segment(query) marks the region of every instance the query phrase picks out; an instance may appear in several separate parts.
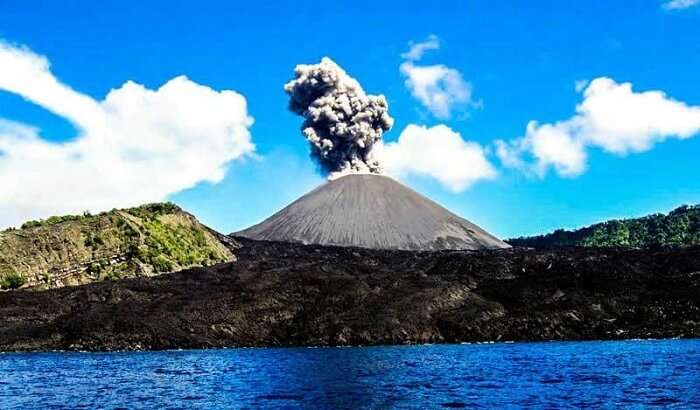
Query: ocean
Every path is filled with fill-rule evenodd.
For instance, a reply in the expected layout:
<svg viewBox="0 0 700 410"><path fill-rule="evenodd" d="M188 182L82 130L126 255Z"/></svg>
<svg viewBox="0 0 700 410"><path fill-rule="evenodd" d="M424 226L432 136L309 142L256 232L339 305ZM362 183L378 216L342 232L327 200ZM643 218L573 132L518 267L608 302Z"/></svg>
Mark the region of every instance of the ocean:
<svg viewBox="0 0 700 410"><path fill-rule="evenodd" d="M700 408L700 339L637 341L509 343L331 348L266 348L107 353L0 353L0 409L124 408L323 408L327 409L448 408L638 408L655 407Z"/></svg>

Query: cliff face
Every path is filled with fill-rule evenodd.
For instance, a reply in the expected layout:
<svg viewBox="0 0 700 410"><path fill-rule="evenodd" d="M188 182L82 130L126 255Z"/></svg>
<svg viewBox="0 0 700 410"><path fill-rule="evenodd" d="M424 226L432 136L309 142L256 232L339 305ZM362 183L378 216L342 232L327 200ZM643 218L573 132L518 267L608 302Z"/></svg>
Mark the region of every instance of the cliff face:
<svg viewBox="0 0 700 410"><path fill-rule="evenodd" d="M96 283L41 292L21 291L0 293L0 350L39 350L46 349L97 350L161 349L242 346L332 345L463 342L503 340L596 339L700 337L700 248L640 250L570 248L551 251L514 249L487 251L404 252L240 240L237 261L158 276Z"/></svg>
<svg viewBox="0 0 700 410"><path fill-rule="evenodd" d="M153 204L129 209L115 210L97 215L54 217L44 221L29 221L20 229L0 232L0 288L30 287L42 289L87 283L100 280L153 275L199 265L212 265L216 263L232 260L233 256L230 249L231 241L202 225L191 215L172 204Z"/></svg>

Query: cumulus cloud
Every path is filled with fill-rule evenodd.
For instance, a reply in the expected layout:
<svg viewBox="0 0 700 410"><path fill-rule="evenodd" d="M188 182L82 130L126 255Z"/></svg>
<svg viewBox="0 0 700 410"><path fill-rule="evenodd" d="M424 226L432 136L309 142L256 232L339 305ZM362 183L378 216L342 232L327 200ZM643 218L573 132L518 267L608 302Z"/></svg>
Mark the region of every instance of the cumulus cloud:
<svg viewBox="0 0 700 410"><path fill-rule="evenodd" d="M680 10L690 8L699 4L700 4L700 0L671 0L662 4L662 7L667 10Z"/></svg>
<svg viewBox="0 0 700 410"><path fill-rule="evenodd" d="M413 124L409 124L402 132L396 142L378 144L375 149L375 154L388 174L400 178L410 175L425 176L433 178L449 190L456 192L463 191L479 180L492 179L496 177L496 171L487 158L484 150L479 144L463 140L461 135L445 125L437 125L430 128Z"/></svg>
<svg viewBox="0 0 700 410"><path fill-rule="evenodd" d="M236 92L228 90L217 91L192 81L183 76L173 78L154 91L132 81L110 91L100 102L63 84L51 73L48 60L27 49L0 43L0 89L20 96L64 118L76 126L78 134L73 140L57 143L42 139L35 127L0 118L0 226L10 226L30 218L40 218L55 214L74 213L85 210L98 211L165 199L168 195L194 186L202 181L219 182L224 176L227 163L255 151L249 130L253 120L248 114L245 98Z"/></svg>
<svg viewBox="0 0 700 410"><path fill-rule="evenodd" d="M518 169L528 173L532 172L541 177L545 175L548 168L553 167L562 176L571 177L581 174L586 168L586 152L580 141L574 139L569 132L567 123L549 124L539 124L532 120L527 126L525 137L507 143L501 140L496 140L496 151L497 155L505 166ZM534 164L523 158L523 153L528 153L535 159Z"/></svg>
<svg viewBox="0 0 700 410"><path fill-rule="evenodd" d="M700 107L674 100L661 91L634 92L631 83L618 83L609 78L601 77L590 82L583 92L583 100L576 108L576 114L570 118L553 124L530 122L523 137L509 142L497 141L497 154L504 165L534 172L542 177L551 166L562 176L575 176L581 174L586 168L587 149L592 146L617 155L647 151L657 143L670 138L686 139L700 133Z"/></svg>
<svg viewBox="0 0 700 410"><path fill-rule="evenodd" d="M495 177L496 171L486 158L484 150L476 143L464 141L458 133L443 124L429 128L410 123L401 133L397 142L383 143L383 134L391 128L393 120L388 113L388 104L383 96L367 95L359 83L330 59L326 57L317 64L296 66L295 77L284 86L290 98L289 107L291 111L304 117L302 132L310 144L312 158L318 162L322 170L332 178L351 173L384 173L400 178L410 175L426 176L434 179L447 188L456 192L464 190L476 181ZM431 38L429 42L416 44L404 56L410 59L420 58L424 51L437 47L436 38Z"/></svg>
<svg viewBox="0 0 700 410"><path fill-rule="evenodd" d="M407 60L412 61L416 61L420 60L425 52L429 50L438 50L440 46L439 38L435 34L430 34L425 41L419 42L409 42L409 50L406 52L401 54L401 57Z"/></svg>
<svg viewBox="0 0 700 410"><path fill-rule="evenodd" d="M425 42L411 43L409 51L401 54L405 61L400 65L400 71L406 77L405 84L413 96L437 118L445 119L449 118L454 110L459 107L478 107L482 103L473 99L473 88L472 84L464 80L459 71L441 64L429 65L416 64L427 50L437 50L440 46L439 39L432 34Z"/></svg>
<svg viewBox="0 0 700 410"><path fill-rule="evenodd" d="M580 80L575 81L574 86L576 92L582 92L586 87L589 83L589 81L584 79Z"/></svg>

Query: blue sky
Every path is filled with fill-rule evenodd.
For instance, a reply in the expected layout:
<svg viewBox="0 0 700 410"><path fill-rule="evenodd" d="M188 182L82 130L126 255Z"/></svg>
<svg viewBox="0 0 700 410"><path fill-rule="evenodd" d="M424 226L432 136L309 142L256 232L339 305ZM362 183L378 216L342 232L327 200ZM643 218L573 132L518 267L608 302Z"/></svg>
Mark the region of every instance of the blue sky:
<svg viewBox="0 0 700 410"><path fill-rule="evenodd" d="M254 2L170 2L168 6L135 2L25 2L0 0L0 39L14 47L22 47L49 60L51 73L61 82L97 101L130 80L154 91L178 75L214 90L233 90L245 98L248 113L255 120L248 130L256 151L225 162L222 178L213 177L219 168L203 172L193 188L160 192L218 230L230 232L259 221L324 180L308 157L308 145L299 132L301 119L288 111L283 85L293 77L295 64L316 62L328 55L373 94L385 94L396 122L384 140L394 142L409 124L429 127L444 124L466 141L479 145L497 173L493 178L477 179L461 190L451 189L430 175L409 172L401 178L406 184L502 237L546 232L559 227L571 228L614 217L629 217L668 210L685 203L700 203L700 143L695 126L700 98L700 7L689 2L686 8L669 9L657 1L589 1L572 5L556 1L478 1L440 2L429 6L424 2ZM609 78L617 85L631 82L634 92L659 91L682 106L683 115L655 120L663 135L642 149L613 150L609 144L586 134L585 169L562 175L551 161L535 172L531 166L507 166L496 153L495 140L510 142L523 138L529 121L552 125L570 119L585 96L575 88L576 81ZM410 44L425 41L431 33L439 39L439 49L427 51L417 64L443 66L458 72L463 82L471 87L471 102L456 103L450 116L439 116L414 96L400 68ZM0 91L0 118L35 127L42 139L58 144L75 139L80 127L14 93ZM52 208L35 211L20 203L8 212L33 217ZM645 112L624 113L644 123ZM142 179L141 191L156 183ZM527 147L517 154L533 157ZM50 195L56 185L41 187ZM691 133L677 139L678 129ZM16 174L17 181L32 173ZM6 179L16 175L4 170Z"/></svg>

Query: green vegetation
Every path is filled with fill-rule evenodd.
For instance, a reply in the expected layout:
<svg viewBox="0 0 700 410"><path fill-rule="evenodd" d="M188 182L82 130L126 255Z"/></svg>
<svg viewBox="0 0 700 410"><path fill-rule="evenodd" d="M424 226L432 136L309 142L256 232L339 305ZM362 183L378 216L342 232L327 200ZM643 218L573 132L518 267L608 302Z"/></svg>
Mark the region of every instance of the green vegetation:
<svg viewBox="0 0 700 410"><path fill-rule="evenodd" d="M129 264L125 263L121 263L110 267L112 268L102 274L102 279L115 280L120 279L126 277L130 275L130 268Z"/></svg>
<svg viewBox="0 0 700 410"><path fill-rule="evenodd" d="M74 215L65 215L63 216L52 216L44 220L31 220L26 222L21 225L21 229L28 229L43 226L49 226L57 224L68 221L77 221L83 218L86 218L90 216Z"/></svg>
<svg viewBox="0 0 700 410"><path fill-rule="evenodd" d="M21 275L15 272L9 272L4 277L0 278L0 289L17 289L24 285L26 281Z"/></svg>
<svg viewBox="0 0 700 410"><path fill-rule="evenodd" d="M209 265L219 261L217 249L208 242L203 231L190 226L166 224L156 218L148 217L144 220L144 229L145 239L143 245L138 247L138 257L141 261L152 265L157 272L163 272L172 271L175 266Z"/></svg>
<svg viewBox="0 0 700 410"><path fill-rule="evenodd" d="M140 218L151 218L163 215L169 214L182 213L182 209L176 205L170 202L166 202L164 203L156 203L148 204L133 208L128 209L125 211L131 214Z"/></svg>
<svg viewBox="0 0 700 410"><path fill-rule="evenodd" d="M65 222L87 220L99 216L103 216L109 213L118 212L115 208L114 210L93 216L89 211L84 211L82 215L74 215L52 216L46 219L34 220L27 221L21 225L21 229L27 229L44 226L50 226ZM183 212L181 208L174 204L169 202L159 203L146 204L141 206L128 209L126 211L135 216L143 218L175 213Z"/></svg>
<svg viewBox="0 0 700 410"><path fill-rule="evenodd" d="M174 271L197 265L206 266L232 259L231 252L215 233L199 223L194 217L172 203L157 203L121 210L114 210L93 215L88 212L82 214L52 217L42 220L25 222L21 229L0 231L0 287L9 289L22 286L46 288L109 279L116 279ZM18 272L4 277L2 272Z"/></svg>
<svg viewBox="0 0 700 410"><path fill-rule="evenodd" d="M656 214L640 218L608 221L573 231L557 230L549 234L531 237L523 237L507 240L512 246L522 246L538 248L545 248L571 246L598 247L634 247L643 248L661 246L677 246L700 245L700 205L693 206L682 206L672 211L668 215Z"/></svg>
<svg viewBox="0 0 700 410"><path fill-rule="evenodd" d="M85 241L85 246L88 247L95 249L104 244L104 241L99 233L88 233L86 238Z"/></svg>

